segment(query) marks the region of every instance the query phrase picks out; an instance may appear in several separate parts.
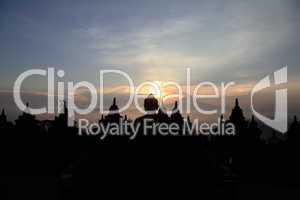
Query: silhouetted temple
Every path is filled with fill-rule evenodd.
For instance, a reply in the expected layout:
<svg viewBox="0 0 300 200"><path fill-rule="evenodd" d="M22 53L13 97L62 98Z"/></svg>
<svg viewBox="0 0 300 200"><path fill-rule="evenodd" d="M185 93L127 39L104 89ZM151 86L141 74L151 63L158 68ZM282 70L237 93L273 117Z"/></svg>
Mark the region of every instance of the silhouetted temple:
<svg viewBox="0 0 300 200"><path fill-rule="evenodd" d="M16 124L16 126L25 126L25 127L29 126L33 126L37 124L37 121L34 115L30 114L29 103L26 103L26 110L22 113L23 114L19 116L18 119L15 120Z"/></svg>
<svg viewBox="0 0 300 200"><path fill-rule="evenodd" d="M112 104L109 109L109 113L104 117L103 113L101 116L101 120L100 118L99 123L120 123L120 121L122 118L122 117L119 112L119 108L116 102L116 98L114 96Z"/></svg>
<svg viewBox="0 0 300 200"><path fill-rule="evenodd" d="M235 125L236 133L238 134L240 133L247 128L247 121L246 121L244 116L243 111L240 107L238 98L236 98L235 101L235 106L232 110L231 114L229 118L229 122L233 123Z"/></svg>
<svg viewBox="0 0 300 200"><path fill-rule="evenodd" d="M179 109L178 104L177 100L176 102L175 100L174 106L172 110L172 112L170 118L171 122L174 123L178 124L178 125L182 126L184 121Z"/></svg>
<svg viewBox="0 0 300 200"><path fill-rule="evenodd" d="M296 115L295 117L294 115L293 121L290 126L289 129L288 133L288 137L291 138L291 142L292 142L296 141L300 139L300 134L299 129L300 131L300 126L299 122Z"/></svg>
<svg viewBox="0 0 300 200"><path fill-rule="evenodd" d="M184 119L179 109L179 106L176 100L169 116L163 105L159 105L158 101L151 93L144 101L144 110L146 111L145 115L139 117L134 120L134 124L143 123L145 119L153 123L175 123L181 126L184 122ZM245 119L242 108L240 107L239 100L235 98L235 105L230 115L228 120L224 119L222 114L219 128L223 128L222 123L233 123L236 129L236 134L241 136L250 143L253 143L263 139L262 137L262 132L255 118L252 116L249 122ZM32 129L37 130L44 130L45 133L50 128L57 131L60 128L68 128L68 110L66 102L64 102L63 107L61 112L55 118L55 120L46 120L40 121L36 119L35 115L30 114L29 106L28 102L26 110L15 120L15 128L22 130ZM127 115L121 116L116 98L113 98L113 100L107 115L102 115L98 122L103 124L114 123L120 123L120 120L129 122L133 122L127 118ZM297 140L300 138L299 131L299 122L296 116L295 116L290 126L287 134L289 138ZM7 117L4 109L2 109L0 116L0 124L2 128L9 124L13 127L13 124L7 121ZM192 123L188 115L187 120L188 124L192 124ZM275 131L273 134L273 138L277 138Z"/></svg>
<svg viewBox="0 0 300 200"><path fill-rule="evenodd" d="M158 101L151 93L144 101L144 108L146 112L154 112L158 109L159 105L158 106Z"/></svg>
<svg viewBox="0 0 300 200"><path fill-rule="evenodd" d="M159 106L158 104L158 100L151 94L144 100L144 109L146 112L146 114L140 117L136 118L134 122L136 126L137 125L140 124L142 125L145 121L147 118L147 121L154 123L157 119L157 110ZM140 130L142 130L142 127L140 127Z"/></svg>
<svg viewBox="0 0 300 200"><path fill-rule="evenodd" d="M68 110L66 101L63 101L63 104L62 109L58 115L59 116L55 116L55 122L58 124L56 125L63 126L67 126L68 120Z"/></svg>
<svg viewBox="0 0 300 200"><path fill-rule="evenodd" d="M258 141L260 138L262 132L261 131L258 126L258 124L255 120L254 116L252 114L251 121L249 123L247 134L249 137L250 135L252 139L256 141Z"/></svg>
<svg viewBox="0 0 300 200"><path fill-rule="evenodd" d="M166 114L165 109L164 107L163 109L163 104L158 110L156 117L156 122L163 123L169 123L170 121L169 116Z"/></svg>
<svg viewBox="0 0 300 200"><path fill-rule="evenodd" d="M176 100L175 102L171 112L170 117L167 113L167 112L164 107L163 104L159 107L158 101L151 93L144 101L144 108L146 112L146 114L142 116L137 118L134 123L136 125L140 124L140 130L144 129L143 128L143 124L146 123L150 125L149 123L166 123L168 124L173 123L178 124L179 130L180 131L182 131L184 120L181 114L178 106L178 102Z"/></svg>
<svg viewBox="0 0 300 200"><path fill-rule="evenodd" d="M5 112L5 111L3 108L0 116L0 125L5 125L7 122L7 118Z"/></svg>

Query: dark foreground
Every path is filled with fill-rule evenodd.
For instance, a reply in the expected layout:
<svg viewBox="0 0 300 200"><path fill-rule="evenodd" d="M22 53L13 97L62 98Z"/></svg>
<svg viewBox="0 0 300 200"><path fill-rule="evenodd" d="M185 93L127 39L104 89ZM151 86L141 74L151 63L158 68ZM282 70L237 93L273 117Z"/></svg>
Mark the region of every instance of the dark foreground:
<svg viewBox="0 0 300 200"><path fill-rule="evenodd" d="M163 197L167 198L176 197L184 199L191 197L206 199L295 199L300 199L300 167L298 154L300 149L300 124L296 117L290 127L285 140L280 140L274 132L272 137L267 141L261 140L261 131L253 118L248 122L244 117L241 109L236 99L236 104L229 119L234 125L236 129L236 136L140 136L132 140L122 136L109 137L101 142L98 137L84 136L78 136L78 130L74 127L67 127L66 122L67 110L53 121L37 121L33 115L25 113L18 118L15 125L7 121L3 111L0 118L0 184L1 194L0 199L58 199L62 200L77 199L96 199L118 197L138 197L142 199L149 197L156 198ZM159 111L154 115L146 115L135 120L135 124L141 122L148 117L157 122L174 122L182 126L183 118L176 108L170 117ZM119 114L110 114L98 122L106 125L117 122L121 119L128 120ZM118 110L115 99L110 110Z"/></svg>
<svg viewBox="0 0 300 200"><path fill-rule="evenodd" d="M129 141L128 138L116 137L101 142L92 138L71 137L66 140L55 137L47 137L36 143L20 138L10 145L1 143L1 199L70 199L79 198L86 199L106 197L131 197L136 196L141 198L148 197L180 197L185 198L194 196L198 198L246 199L261 198L299 199L300 190L299 179L300 175L297 152L297 147L290 144L258 144L251 146L245 144L223 143L219 142L208 143L206 139L199 137L144 137L138 138L134 141Z"/></svg>

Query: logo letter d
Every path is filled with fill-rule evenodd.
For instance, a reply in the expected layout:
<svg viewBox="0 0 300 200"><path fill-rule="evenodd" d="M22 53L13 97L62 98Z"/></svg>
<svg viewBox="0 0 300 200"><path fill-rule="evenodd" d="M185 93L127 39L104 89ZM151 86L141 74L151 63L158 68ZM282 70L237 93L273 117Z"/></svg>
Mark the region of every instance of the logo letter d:
<svg viewBox="0 0 300 200"><path fill-rule="evenodd" d="M251 92L251 109L255 116L261 121L267 125L278 131L284 134L287 130L287 89L280 89L276 90L275 97L275 115L274 119L270 119L264 116L257 112L254 108L253 99L253 95L257 92L263 89L270 87L270 80L269 76L266 76L266 77L259 81L254 87ZM274 72L274 75L275 85L278 85L283 83L287 83L287 66L286 66L277 71Z"/></svg>

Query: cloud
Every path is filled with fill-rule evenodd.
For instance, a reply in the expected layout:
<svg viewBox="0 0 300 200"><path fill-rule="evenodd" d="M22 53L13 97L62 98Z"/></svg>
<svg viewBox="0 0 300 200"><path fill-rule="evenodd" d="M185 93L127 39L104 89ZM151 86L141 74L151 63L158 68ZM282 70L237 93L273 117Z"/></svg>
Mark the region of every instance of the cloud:
<svg viewBox="0 0 300 200"><path fill-rule="evenodd" d="M144 23L133 23L134 19L130 18L118 26L108 23L104 25L95 24L89 27L75 31L86 43L88 47L99 54L99 64L119 66L126 71L134 72L136 79L146 79L163 78L160 74L167 74L177 79L182 79L180 70L187 66L193 68L198 78L207 78L215 80L232 79L254 79L259 69L265 74L270 68L274 69L288 63L278 62L277 54L280 48L290 46L293 39L299 40L295 34L299 29L299 25L292 17L297 18L290 4L286 3L264 1L259 3L248 2L244 3L231 1L225 4L219 3L196 3L187 13L171 17L162 15L148 23L146 19ZM180 9L174 11L181 13ZM265 7L270 7L267 12ZM237 73L231 73L232 69Z"/></svg>

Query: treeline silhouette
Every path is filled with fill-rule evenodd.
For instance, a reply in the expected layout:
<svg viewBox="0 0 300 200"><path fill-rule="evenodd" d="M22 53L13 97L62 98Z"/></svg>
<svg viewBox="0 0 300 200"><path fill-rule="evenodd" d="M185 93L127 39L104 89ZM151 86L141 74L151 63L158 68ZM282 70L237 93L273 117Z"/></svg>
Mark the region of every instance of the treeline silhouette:
<svg viewBox="0 0 300 200"><path fill-rule="evenodd" d="M78 136L77 127L67 127L68 115L67 105L64 105L64 112L56 116L54 120L38 121L34 115L24 112L12 123L8 121L3 109L0 118L1 173L5 175L51 175L56 177L61 187L61 191L65 199L76 197L86 198L88 194L92 194L99 190L99 183L109 185L127 186L130 180L136 189L145 189L141 183L154 181L155 188L162 188L167 184L173 183L175 188L184 186L196 189L201 182L205 185L205 194L210 195L220 195L214 193L215 190L210 188L211 184L218 183L225 187L220 196L232 190L226 186L242 182L256 182L298 184L300 178L298 156L300 140L299 132L300 126L296 116L289 128L286 140L277 139L275 130L272 137L267 141L260 139L263 132L259 127L254 117L248 120L244 117L243 111L237 98L234 107L227 121L222 115L220 123L233 123L237 134L219 136L205 135L181 137L139 136L134 140L130 140L126 137L116 136L111 136L102 141L92 136ZM144 102L144 107L147 114L132 121L119 113L116 98L109 109L110 113L100 118L99 122L106 126L112 123L120 123L120 120L128 121L136 125L148 118L157 123L176 123L180 126L182 131L184 120L176 101L170 115L166 114L153 96L149 95ZM186 120L191 123L189 117Z"/></svg>

